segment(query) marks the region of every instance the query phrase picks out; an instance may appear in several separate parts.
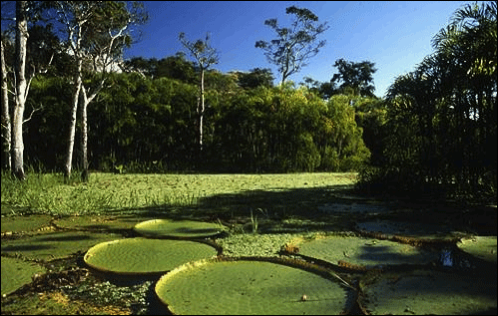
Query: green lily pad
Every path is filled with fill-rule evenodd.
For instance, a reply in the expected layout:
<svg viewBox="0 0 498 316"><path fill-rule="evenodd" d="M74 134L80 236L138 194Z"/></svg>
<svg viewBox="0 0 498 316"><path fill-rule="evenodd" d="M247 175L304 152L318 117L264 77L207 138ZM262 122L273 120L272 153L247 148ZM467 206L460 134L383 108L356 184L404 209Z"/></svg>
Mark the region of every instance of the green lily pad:
<svg viewBox="0 0 498 316"><path fill-rule="evenodd" d="M456 245L465 252L469 253L474 256L489 262L496 264L497 262L497 236L477 236L475 237L462 239L460 243Z"/></svg>
<svg viewBox="0 0 498 316"><path fill-rule="evenodd" d="M204 243L182 240L149 239L141 237L133 238L121 239L103 243L97 245L88 250L84 257L84 261L91 267L100 271L112 273L129 275L136 274L153 274L164 273L182 264L193 261L205 258L209 258L217 255L217 250L213 247Z"/></svg>
<svg viewBox="0 0 498 316"><path fill-rule="evenodd" d="M77 232L55 232L51 233L47 233L31 236L26 236L20 239L2 241L1 250L2 253L18 253L28 258L48 260L52 259L65 257L79 251L84 252L94 245L100 242L115 239L120 235L112 234L89 233Z"/></svg>
<svg viewBox="0 0 498 316"><path fill-rule="evenodd" d="M435 241L450 241L455 239L463 233L457 232L446 226L426 223L406 222L384 220L382 221L373 221L358 223L357 226L360 231L385 234L387 238L392 238L395 236L405 236L419 239Z"/></svg>
<svg viewBox="0 0 498 316"><path fill-rule="evenodd" d="M107 230L126 229L130 229L134 227L137 223L142 222L144 218L139 216L133 215L100 216L90 215L86 216L70 216L55 220L54 222L56 226L63 228L73 229L92 230Z"/></svg>
<svg viewBox="0 0 498 316"><path fill-rule="evenodd" d="M424 250L420 248L385 240L380 240L358 237L327 236L325 237L303 242L298 245L300 255L311 257L337 264L339 261L343 261L368 268L388 265L411 264L424 264L437 261L439 257L438 253Z"/></svg>
<svg viewBox="0 0 498 316"><path fill-rule="evenodd" d="M220 224L204 222L184 220L155 219L139 223L135 225L134 230L143 236L155 238L167 237L184 238L201 238L213 236L218 234L224 230L224 226Z"/></svg>
<svg viewBox="0 0 498 316"><path fill-rule="evenodd" d="M481 314L497 308L496 291L496 273L493 277L485 278L468 275L431 271L416 270L408 273L384 273L376 283L366 286L363 290L365 297L360 303L373 315L425 315L429 314L452 315L456 314L469 315Z"/></svg>
<svg viewBox="0 0 498 316"><path fill-rule="evenodd" d="M34 263L28 262L15 258L1 257L1 295L8 294L16 290L22 286L32 282L32 276L38 273L40 274L45 272L44 268Z"/></svg>
<svg viewBox="0 0 498 316"><path fill-rule="evenodd" d="M22 232L33 231L45 227L49 226L52 218L48 215L33 215L29 216L12 216L2 217L1 224L1 233L12 232Z"/></svg>
<svg viewBox="0 0 498 316"><path fill-rule="evenodd" d="M156 286L155 291L161 302L166 305L173 314L209 314L246 315L250 314L259 315L266 314L285 315L312 314L339 314L346 309L346 289L339 283L315 273L285 264L285 260L278 261L275 257L273 262L232 258L231 260L222 259L210 260L203 260L186 264L173 270L161 277Z"/></svg>

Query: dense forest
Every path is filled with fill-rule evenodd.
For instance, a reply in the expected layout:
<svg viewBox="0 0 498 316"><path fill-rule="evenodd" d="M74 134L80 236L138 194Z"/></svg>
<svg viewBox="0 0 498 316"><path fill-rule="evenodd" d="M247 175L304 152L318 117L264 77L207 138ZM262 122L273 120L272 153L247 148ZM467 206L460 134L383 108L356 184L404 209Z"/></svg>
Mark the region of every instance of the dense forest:
<svg viewBox="0 0 498 316"><path fill-rule="evenodd" d="M190 58L183 52L160 59L133 58L119 63L119 71L107 70L106 66L114 65L131 39L124 32L126 23L146 23L137 5L130 7L123 2L102 2L100 7L92 7L94 2L55 2L59 11L69 12L57 21L66 25L66 39L55 31L51 24L37 18L55 8L28 1L36 9L26 10L26 70L28 81L22 115L23 164L45 172L66 172L69 176L73 163L77 170L95 170L107 172L224 172L257 173L334 171L358 171L360 176L359 189L369 193L422 194L434 197L459 197L496 200L497 177L496 134L497 59L496 2L466 5L454 13L449 24L432 38L434 53L428 56L411 72L395 79L385 98L375 97L372 75L376 70L373 62L338 59L334 65L338 71L329 82L319 82L310 78L299 84L285 80L286 74L282 69L282 83L274 85L275 75L263 65L250 71L222 73ZM14 28L2 32L2 168L16 172L15 126L20 124L16 111L20 104L19 68L19 17ZM317 21L311 11L290 7L289 13ZM191 42L192 53L203 53L209 48L207 41ZM309 32L305 40L314 41L324 28L322 24ZM78 24L81 19L71 17L93 11L86 24ZM68 158L71 139L74 143L74 161ZM95 29L109 30L107 37ZM256 45L267 50L263 42ZM97 61L107 60L99 67Z"/></svg>

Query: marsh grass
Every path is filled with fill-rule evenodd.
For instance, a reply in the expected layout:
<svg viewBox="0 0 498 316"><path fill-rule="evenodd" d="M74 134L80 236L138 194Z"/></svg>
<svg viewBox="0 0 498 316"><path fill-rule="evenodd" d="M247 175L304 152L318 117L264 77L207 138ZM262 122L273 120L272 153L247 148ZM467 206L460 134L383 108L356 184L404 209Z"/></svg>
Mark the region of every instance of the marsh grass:
<svg viewBox="0 0 498 316"><path fill-rule="evenodd" d="M208 175L148 174L129 174L91 173L88 182L74 180L64 183L63 175L56 173L40 173L33 170L27 172L27 179L22 182L18 181L6 172L2 172L1 185L1 193L2 205L15 206L34 213L45 213L53 215L70 215L99 214L108 211L123 211L142 208L155 207L196 207L203 198L219 195L225 195L236 194L247 191L280 191L293 188L304 188L317 187L337 184L342 185L349 185L354 182L355 174L310 173L288 174L253 175L227 174ZM258 215L269 217L266 208L255 208L255 212L251 214L254 233L258 230Z"/></svg>

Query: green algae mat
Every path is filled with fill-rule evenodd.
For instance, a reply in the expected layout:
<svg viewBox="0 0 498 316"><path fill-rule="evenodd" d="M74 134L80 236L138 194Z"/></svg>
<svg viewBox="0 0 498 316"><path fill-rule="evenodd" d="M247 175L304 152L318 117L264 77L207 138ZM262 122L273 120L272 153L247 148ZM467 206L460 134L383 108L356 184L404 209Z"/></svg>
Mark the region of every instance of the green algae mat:
<svg viewBox="0 0 498 316"><path fill-rule="evenodd" d="M274 262L253 260L241 259L239 260L205 260L189 263L177 268L162 276L156 285L155 291L161 302L166 305L172 313L180 315L191 314L264 315L262 314L289 315L308 314L312 315L325 314L337 315L346 309L346 290L339 282L299 268Z"/></svg>
<svg viewBox="0 0 498 316"><path fill-rule="evenodd" d="M439 257L439 253L427 251L420 248L405 244L384 240L378 240L370 238L356 237L330 236L316 238L309 241L304 241L297 243L299 250L299 254L308 257L316 258L322 260L335 264L342 261L369 268L388 265L411 264L425 264L437 261Z"/></svg>
<svg viewBox="0 0 498 316"><path fill-rule="evenodd" d="M139 223L134 226L135 231L143 236L154 238L165 238L169 237L178 238L201 238L210 237L219 234L224 230L224 226L220 224L196 221L184 220L155 219Z"/></svg>
<svg viewBox="0 0 498 316"><path fill-rule="evenodd" d="M38 273L40 274L45 272L45 269L37 264L29 262L24 261L20 259L15 258L1 257L1 295L8 294L16 290L22 286L32 282L32 276Z"/></svg>
<svg viewBox="0 0 498 316"><path fill-rule="evenodd" d="M402 274L396 273L389 273L382 275L376 283L367 286L363 289L364 297L361 301L362 306L373 315L422 315L426 314L457 315L486 314L497 308L496 291L496 275L489 277L477 277L469 275L434 271L416 270L412 272Z"/></svg>
<svg viewBox="0 0 498 316"><path fill-rule="evenodd" d="M207 244L199 242L179 240L151 239L140 237L135 238L121 239L108 242L101 243L88 250L84 257L84 261L91 267L95 269L103 272L127 275L142 274L153 274L164 273L190 261L213 257L217 255L217 250L213 247Z"/></svg>

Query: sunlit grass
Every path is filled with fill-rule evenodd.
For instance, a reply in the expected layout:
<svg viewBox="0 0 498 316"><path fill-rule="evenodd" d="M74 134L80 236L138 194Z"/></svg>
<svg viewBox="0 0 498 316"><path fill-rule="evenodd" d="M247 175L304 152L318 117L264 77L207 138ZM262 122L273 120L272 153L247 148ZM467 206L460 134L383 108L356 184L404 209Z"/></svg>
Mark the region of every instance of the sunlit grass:
<svg viewBox="0 0 498 316"><path fill-rule="evenodd" d="M23 182L16 181L9 173L2 173L1 186L1 192L2 204L18 207L38 213L48 213L56 215L67 214L79 215L93 213L100 213L112 210L127 210L136 208L170 206L196 206L202 198L219 194L233 194L251 190L279 191L294 188L308 188L335 185L348 185L354 183L357 174L347 173L306 173L284 174L251 175L243 174L192 175L164 174L130 174L120 175L108 173L92 173L87 183L74 180L65 185L62 174L44 174L32 172L27 172L27 179Z"/></svg>

